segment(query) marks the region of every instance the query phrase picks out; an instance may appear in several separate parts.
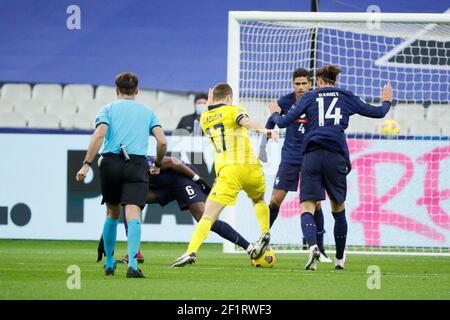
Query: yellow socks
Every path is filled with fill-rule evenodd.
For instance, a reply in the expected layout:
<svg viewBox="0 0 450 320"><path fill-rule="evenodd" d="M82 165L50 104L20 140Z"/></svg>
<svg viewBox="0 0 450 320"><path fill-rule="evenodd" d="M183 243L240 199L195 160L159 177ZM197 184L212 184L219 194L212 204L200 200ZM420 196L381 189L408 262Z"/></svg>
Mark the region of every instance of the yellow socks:
<svg viewBox="0 0 450 320"><path fill-rule="evenodd" d="M255 213L261 228L262 234L269 231L270 229L270 211L268 205L263 201L261 201L254 205Z"/></svg>
<svg viewBox="0 0 450 320"><path fill-rule="evenodd" d="M193 252L196 253L202 244L203 242L207 237L211 229L212 223L211 217L205 216L203 217L202 217L198 223L196 228L193 234L187 250L186 252L189 253Z"/></svg>

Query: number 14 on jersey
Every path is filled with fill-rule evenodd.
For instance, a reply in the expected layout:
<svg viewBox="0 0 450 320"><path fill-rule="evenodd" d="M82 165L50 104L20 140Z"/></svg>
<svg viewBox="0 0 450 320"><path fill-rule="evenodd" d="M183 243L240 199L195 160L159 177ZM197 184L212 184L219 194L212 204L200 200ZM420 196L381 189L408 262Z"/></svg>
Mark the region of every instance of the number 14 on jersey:
<svg viewBox="0 0 450 320"><path fill-rule="evenodd" d="M339 125L341 118L342 120L341 109L338 107L335 108L336 102L337 104L338 99L337 97L333 98L330 105L329 105L325 114L324 113L325 108L324 103L324 99L323 97L315 99L318 103L319 114L318 118L319 122L319 126L324 126L325 124L325 119L334 119L334 125ZM334 113L333 114L333 109L334 109Z"/></svg>

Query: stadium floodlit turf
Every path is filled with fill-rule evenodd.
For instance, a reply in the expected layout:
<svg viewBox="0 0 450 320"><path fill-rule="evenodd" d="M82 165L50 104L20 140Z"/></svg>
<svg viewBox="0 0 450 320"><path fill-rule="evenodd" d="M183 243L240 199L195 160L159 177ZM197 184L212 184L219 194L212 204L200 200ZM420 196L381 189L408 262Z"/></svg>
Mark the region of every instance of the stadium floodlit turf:
<svg viewBox="0 0 450 320"><path fill-rule="evenodd" d="M332 264L319 264L319 268L316 272L302 270L307 254L277 254L277 266L272 269L257 269L251 266L248 257L243 254L222 254L222 246L206 244L202 247L195 265L177 269L167 266L185 250L187 244L163 243L142 243L145 264L141 266L147 278L143 279L129 279L125 277L126 265L119 264L114 277L105 277L102 268L104 260L100 263L95 263L97 243L89 241L38 241L0 240L0 299L450 299L450 257L352 255L348 257L345 271L335 271ZM81 289L67 289L67 268L71 265L78 265L81 271ZM381 288L369 290L367 284L369 276L367 270L373 264L381 269ZM126 251L126 243L119 243L116 249L116 257L121 257Z"/></svg>

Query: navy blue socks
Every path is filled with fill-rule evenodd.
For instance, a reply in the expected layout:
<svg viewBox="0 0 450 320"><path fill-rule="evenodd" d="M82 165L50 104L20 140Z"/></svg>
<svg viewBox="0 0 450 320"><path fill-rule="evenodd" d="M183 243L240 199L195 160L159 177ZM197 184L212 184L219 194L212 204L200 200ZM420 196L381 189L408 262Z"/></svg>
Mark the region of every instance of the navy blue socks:
<svg viewBox="0 0 450 320"><path fill-rule="evenodd" d="M334 235L336 247L336 258L338 259L342 259L343 257L346 243L347 231L348 230L346 218L345 214L345 210L336 213L332 213L335 220L334 231Z"/></svg>
<svg viewBox="0 0 450 320"><path fill-rule="evenodd" d="M324 228L324 218L323 214L322 209L316 209L314 216L314 220L317 228L317 244L320 250L323 251L324 247L323 240L325 231Z"/></svg>
<svg viewBox="0 0 450 320"><path fill-rule="evenodd" d="M281 207L269 205L270 215L270 226L271 228L278 215L280 208Z"/></svg>
<svg viewBox="0 0 450 320"><path fill-rule="evenodd" d="M301 227L303 235L307 242L309 246L314 246L317 242L317 228L315 223L313 214L309 212L304 212L301 216Z"/></svg>
<svg viewBox="0 0 450 320"><path fill-rule="evenodd" d="M211 228L211 230L219 235L223 238L231 242L236 244L245 250L247 250L248 247L250 243L246 240L235 230L227 223L220 220L216 220L218 221L215 221Z"/></svg>

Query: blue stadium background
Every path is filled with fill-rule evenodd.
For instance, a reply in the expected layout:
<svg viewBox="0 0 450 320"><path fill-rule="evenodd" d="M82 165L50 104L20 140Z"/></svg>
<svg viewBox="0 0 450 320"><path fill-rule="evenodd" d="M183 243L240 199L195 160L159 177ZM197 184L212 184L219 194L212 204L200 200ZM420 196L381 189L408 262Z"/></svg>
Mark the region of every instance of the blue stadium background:
<svg viewBox="0 0 450 320"><path fill-rule="evenodd" d="M275 1L259 0L174 0L164 1L124 0L116 1L96 0L50 0L42 1L16 0L2 2L0 17L0 82L35 82L84 83L112 85L114 76L120 71L132 70L141 76L141 87L164 90L183 91L204 91L213 83L226 80L227 31L228 11L234 10L287 11L310 11L310 0L279 0ZM376 4L385 12L408 12L441 13L449 7L448 1L416 1L408 0L388 1L362 0L358 1L344 0L320 0L320 11L341 11L364 12L369 5ZM81 9L81 30L70 30L66 29L67 7L76 3Z"/></svg>

